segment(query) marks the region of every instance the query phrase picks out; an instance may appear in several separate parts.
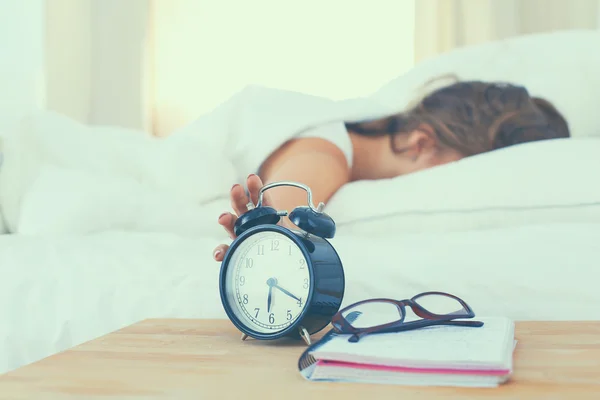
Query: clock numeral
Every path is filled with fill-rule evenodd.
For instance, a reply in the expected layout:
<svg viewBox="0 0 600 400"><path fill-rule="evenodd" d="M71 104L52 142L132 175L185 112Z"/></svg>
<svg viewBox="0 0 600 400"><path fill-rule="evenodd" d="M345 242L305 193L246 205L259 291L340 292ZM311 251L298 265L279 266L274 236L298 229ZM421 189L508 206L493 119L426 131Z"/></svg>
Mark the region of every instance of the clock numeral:
<svg viewBox="0 0 600 400"><path fill-rule="evenodd" d="M291 320L293 317L292 312L291 314L291 310L287 310L287 320Z"/></svg>
<svg viewBox="0 0 600 400"><path fill-rule="evenodd" d="M297 302L298 306L301 308L303 305L302 298L300 298Z"/></svg>
<svg viewBox="0 0 600 400"><path fill-rule="evenodd" d="M308 288L309 284L309 280L308 278L304 278L303 288L306 289Z"/></svg>
<svg viewBox="0 0 600 400"><path fill-rule="evenodd" d="M290 255L291 257L292 253L292 245L290 244L288 248L288 255Z"/></svg>
<svg viewBox="0 0 600 400"><path fill-rule="evenodd" d="M279 241L277 240L272 240L271 243L271 251L278 251L279 249Z"/></svg>
<svg viewBox="0 0 600 400"><path fill-rule="evenodd" d="M254 264L253 259L251 258L246 258L245 267L246 268L252 268Z"/></svg>
<svg viewBox="0 0 600 400"><path fill-rule="evenodd" d="M305 268L305 261L304 259L300 259L299 261L300 267L298 268L303 269Z"/></svg>
<svg viewBox="0 0 600 400"><path fill-rule="evenodd" d="M246 278L245 280L245 276L239 276L239 284L240 286L244 286L245 282Z"/></svg>
<svg viewBox="0 0 600 400"><path fill-rule="evenodd" d="M275 322L275 318L273 313L272 313L270 314L269 315L269 323L272 324Z"/></svg>
<svg viewBox="0 0 600 400"><path fill-rule="evenodd" d="M256 308L254 309L255 313L255 318L258 318L259 313L260 309L261 308Z"/></svg>
<svg viewBox="0 0 600 400"><path fill-rule="evenodd" d="M257 245L257 255L264 255L264 245Z"/></svg>
<svg viewBox="0 0 600 400"><path fill-rule="evenodd" d="M244 294L246 295L243 295L243 301L242 299L243 304L248 304L249 300L248 298L248 294Z"/></svg>

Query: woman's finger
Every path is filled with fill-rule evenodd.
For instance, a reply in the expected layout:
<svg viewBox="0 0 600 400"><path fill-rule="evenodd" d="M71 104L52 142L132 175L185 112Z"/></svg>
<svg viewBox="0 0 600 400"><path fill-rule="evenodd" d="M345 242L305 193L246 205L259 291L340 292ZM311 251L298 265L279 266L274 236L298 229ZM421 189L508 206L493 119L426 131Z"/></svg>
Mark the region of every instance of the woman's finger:
<svg viewBox="0 0 600 400"><path fill-rule="evenodd" d="M235 184L232 188L230 194L231 205L236 214L239 216L243 214L248 211L247 206L249 202L248 198L243 187L239 184Z"/></svg>
<svg viewBox="0 0 600 400"><path fill-rule="evenodd" d="M231 239L235 239L236 236L234 232L234 225L238 217L235 215L228 212L221 214L218 219L218 223L222 226L224 227L228 234Z"/></svg>
<svg viewBox="0 0 600 400"><path fill-rule="evenodd" d="M213 257L215 261L221 262L223 259L226 252L229 247L229 246L225 244L220 244L222 245L217 246L213 252Z"/></svg>
<svg viewBox="0 0 600 400"><path fill-rule="evenodd" d="M251 201L256 205L258 202L258 194L260 189L263 185L262 180L256 175L252 174L248 176L247 181L247 186ZM263 200L264 202L264 198L263 196Z"/></svg>
<svg viewBox="0 0 600 400"><path fill-rule="evenodd" d="M261 179L256 175L252 174L247 177L247 185L251 200L255 206L258 202L259 190L263 187L263 183ZM263 198L262 205L266 205L268 206L272 205L270 198L270 194L268 191L263 193Z"/></svg>

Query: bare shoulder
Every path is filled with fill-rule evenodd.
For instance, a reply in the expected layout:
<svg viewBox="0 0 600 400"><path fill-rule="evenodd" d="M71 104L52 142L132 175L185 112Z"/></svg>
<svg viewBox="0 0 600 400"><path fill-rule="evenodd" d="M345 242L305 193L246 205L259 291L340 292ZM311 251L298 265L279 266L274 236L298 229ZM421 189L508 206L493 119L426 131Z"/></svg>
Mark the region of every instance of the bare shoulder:
<svg viewBox="0 0 600 400"><path fill-rule="evenodd" d="M267 174L275 168L292 159L300 159L304 162L316 161L325 162L331 167L339 168L348 170L349 169L346 157L341 149L331 142L324 138L304 138L294 139L287 142L274 152L271 155L261 166L261 174Z"/></svg>
<svg viewBox="0 0 600 400"><path fill-rule="evenodd" d="M349 182L350 172L347 160L342 150L324 138L310 138L298 138L285 144L269 157L260 169L259 174L264 183L279 181L291 181L300 182L310 187L312 191L314 204L321 202L327 203L332 196L345 184ZM271 197L274 206L280 209L291 209L306 202L305 194L292 188L277 188L282 190L272 192Z"/></svg>

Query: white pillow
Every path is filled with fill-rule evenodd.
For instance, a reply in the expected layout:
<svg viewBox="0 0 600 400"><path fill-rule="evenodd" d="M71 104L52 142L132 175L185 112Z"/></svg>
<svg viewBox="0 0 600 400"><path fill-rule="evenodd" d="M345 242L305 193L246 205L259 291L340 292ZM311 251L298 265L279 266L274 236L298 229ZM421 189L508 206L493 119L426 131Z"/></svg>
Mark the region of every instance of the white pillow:
<svg viewBox="0 0 600 400"><path fill-rule="evenodd" d="M460 48L421 63L405 74L388 83L373 95L373 99L390 107L396 111L402 110L424 94L423 87L428 81L449 74L456 74L462 80L508 81L525 86L532 95L539 96L551 101L568 120L573 136L600 135L600 129L597 117L599 111L598 100L600 91L600 30L581 30L527 35L479 45ZM443 79L439 84L448 84Z"/></svg>
<svg viewBox="0 0 600 400"><path fill-rule="evenodd" d="M139 209L150 211L159 204L167 204L167 198L171 198L170 209L176 204L202 204L219 197L229 189L235 177L235 170L229 161L195 143L190 144L186 137L174 140L153 138L144 133L116 127L102 126L91 127L53 112L33 112L10 124L0 123L4 161L0 173L0 204L6 225L11 232L26 233L64 232L70 225L75 233L95 231L103 227L128 227L132 225L151 228L150 222L144 221ZM147 193L145 202L129 218L130 203L126 203L129 196L136 201L142 201L142 193ZM20 217L39 216L39 223L33 220L21 224ZM178 227L176 216L171 223L164 217L165 229L171 226ZM56 210L49 209L43 197L53 200ZM78 220L86 209L90 217ZM69 204L77 205L69 215ZM116 208L122 198L124 202L123 208ZM85 228L82 224L85 219L91 224ZM104 219L99 219L100 212ZM41 192L42 188L49 193Z"/></svg>
<svg viewBox="0 0 600 400"><path fill-rule="evenodd" d="M327 211L345 233L376 235L387 235L397 233L419 233L442 232L505 227L530 224L567 222L574 223L600 222L600 138L570 139L550 140L526 143L466 158L460 161L388 180L358 181L345 186L332 198L327 206Z"/></svg>
<svg viewBox="0 0 600 400"><path fill-rule="evenodd" d="M200 205L167 192L154 190L128 177L117 177L109 173L73 169L44 164L23 197L18 220L14 233L29 235L54 234L87 234L109 230L151 232L169 232L184 235L222 235L222 230L215 219L227 205L216 203ZM206 221L215 221L210 225Z"/></svg>

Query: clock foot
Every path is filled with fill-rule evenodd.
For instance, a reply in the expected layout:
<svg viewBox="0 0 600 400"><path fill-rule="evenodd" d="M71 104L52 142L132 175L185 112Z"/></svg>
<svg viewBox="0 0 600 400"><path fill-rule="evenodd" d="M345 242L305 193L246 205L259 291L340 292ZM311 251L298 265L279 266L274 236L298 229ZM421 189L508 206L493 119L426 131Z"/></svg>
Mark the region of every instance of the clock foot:
<svg viewBox="0 0 600 400"><path fill-rule="evenodd" d="M243 341L245 341L248 337L248 335L246 334L242 334L241 339Z"/></svg>
<svg viewBox="0 0 600 400"><path fill-rule="evenodd" d="M307 346L310 346L312 342L311 341L310 336L308 332L304 327L300 327L299 330L300 335L305 342Z"/></svg>

